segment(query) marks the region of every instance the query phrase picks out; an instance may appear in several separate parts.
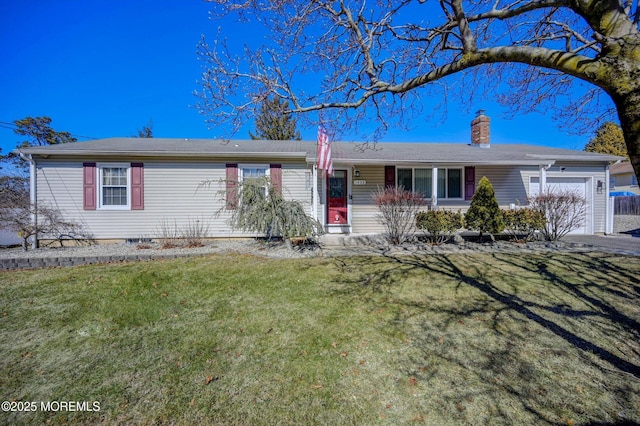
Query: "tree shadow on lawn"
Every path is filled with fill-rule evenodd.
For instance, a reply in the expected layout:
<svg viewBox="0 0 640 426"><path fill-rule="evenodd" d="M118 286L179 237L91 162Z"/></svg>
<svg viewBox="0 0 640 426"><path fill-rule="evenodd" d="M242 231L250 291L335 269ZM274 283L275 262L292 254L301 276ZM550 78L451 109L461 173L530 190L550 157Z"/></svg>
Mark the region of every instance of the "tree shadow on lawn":
<svg viewBox="0 0 640 426"><path fill-rule="evenodd" d="M640 420L639 402L640 380L640 324L637 317L640 298L637 258L595 253L585 254L521 254L495 253L490 255L389 255L379 258L341 260L343 286L340 291L358 295L369 303L387 305L396 310L389 323L406 330L414 346L405 373L429 384L430 389L441 389L440 407L462 421L500 418L511 423L526 420L511 407L520 404L520 410L536 421L565 424L578 420L590 422L603 420L616 423ZM428 278L429 282L406 284L421 278ZM422 293L419 286L429 286L431 291Z"/></svg>

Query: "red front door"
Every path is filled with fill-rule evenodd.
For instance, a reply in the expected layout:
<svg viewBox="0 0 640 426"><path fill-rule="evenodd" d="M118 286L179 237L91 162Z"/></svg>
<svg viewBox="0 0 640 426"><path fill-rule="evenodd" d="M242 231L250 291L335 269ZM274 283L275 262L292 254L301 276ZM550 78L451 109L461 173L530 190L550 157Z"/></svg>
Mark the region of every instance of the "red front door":
<svg viewBox="0 0 640 426"><path fill-rule="evenodd" d="M347 191L347 170L335 170L333 175L328 176L327 189L328 208L327 213L327 224L330 225L334 224L339 225L348 224Z"/></svg>

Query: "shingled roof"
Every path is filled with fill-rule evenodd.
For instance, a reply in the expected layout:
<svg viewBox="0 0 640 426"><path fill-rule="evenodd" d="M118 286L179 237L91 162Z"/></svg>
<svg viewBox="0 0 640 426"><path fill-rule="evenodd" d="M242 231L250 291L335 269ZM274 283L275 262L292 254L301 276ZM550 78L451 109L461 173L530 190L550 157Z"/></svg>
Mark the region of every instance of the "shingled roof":
<svg viewBox="0 0 640 426"><path fill-rule="evenodd" d="M88 158L111 157L145 158L160 157L213 159L244 158L298 158L312 164L315 160L316 152L316 141L227 140L164 138L109 138L83 142L37 147L22 148L16 151L36 157L73 157ZM382 142L365 144L349 142L332 142L333 162L351 164L390 164L413 163L440 164L446 163L465 164L514 164L524 165L547 164L555 161L588 162L607 162L623 159L616 156L532 145L492 144L490 148L482 148L468 144L456 143L406 143Z"/></svg>

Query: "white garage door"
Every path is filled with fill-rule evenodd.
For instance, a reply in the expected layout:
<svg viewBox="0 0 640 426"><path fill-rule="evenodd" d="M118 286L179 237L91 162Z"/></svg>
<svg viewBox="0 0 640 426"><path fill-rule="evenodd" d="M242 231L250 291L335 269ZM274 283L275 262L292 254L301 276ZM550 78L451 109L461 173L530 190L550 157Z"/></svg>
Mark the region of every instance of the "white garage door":
<svg viewBox="0 0 640 426"><path fill-rule="evenodd" d="M552 192L562 190L566 190L574 192L584 197L587 201L584 220L582 221L583 225L569 233L572 234L589 234L592 225L590 221L591 201L587 188L588 178L552 177L547 177L546 182L547 190ZM539 177L535 177L530 180L529 194L531 198L539 194Z"/></svg>

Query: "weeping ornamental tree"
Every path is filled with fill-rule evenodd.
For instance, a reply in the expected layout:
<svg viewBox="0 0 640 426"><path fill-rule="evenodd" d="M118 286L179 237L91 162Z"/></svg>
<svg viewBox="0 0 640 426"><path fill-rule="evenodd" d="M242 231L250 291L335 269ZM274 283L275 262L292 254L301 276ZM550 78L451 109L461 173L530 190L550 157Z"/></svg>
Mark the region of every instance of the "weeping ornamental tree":
<svg viewBox="0 0 640 426"><path fill-rule="evenodd" d="M321 114L303 114L321 110L323 120L333 122L344 132L358 129L364 120L378 123L380 132L391 126L407 126L418 117L424 119L424 98L431 97L474 100L490 96L511 108L511 112L550 111L561 120L564 128L587 131L617 116L636 175L640 177L640 15L637 0L536 0L479 2L470 0L375 0L371 1L285 0L274 2L235 0L207 0L214 5L211 15L264 26L264 34L247 41L240 55L226 42L224 25L212 43L203 38L197 52L205 67L201 81L199 108L212 126L228 128L232 134L258 114L261 103L268 98L280 98L292 106L286 113L298 113L311 125Z"/></svg>
<svg viewBox="0 0 640 426"><path fill-rule="evenodd" d="M322 225L307 214L301 202L297 200L288 200L283 197L279 188L275 188L268 176L242 180L242 182L234 182L234 193L230 200L226 190L220 192L220 196L226 200L224 207L216 213L221 214L225 212L230 213L229 224L234 229L264 235L268 237L282 237L286 242L295 237L303 237L310 238L323 233Z"/></svg>

